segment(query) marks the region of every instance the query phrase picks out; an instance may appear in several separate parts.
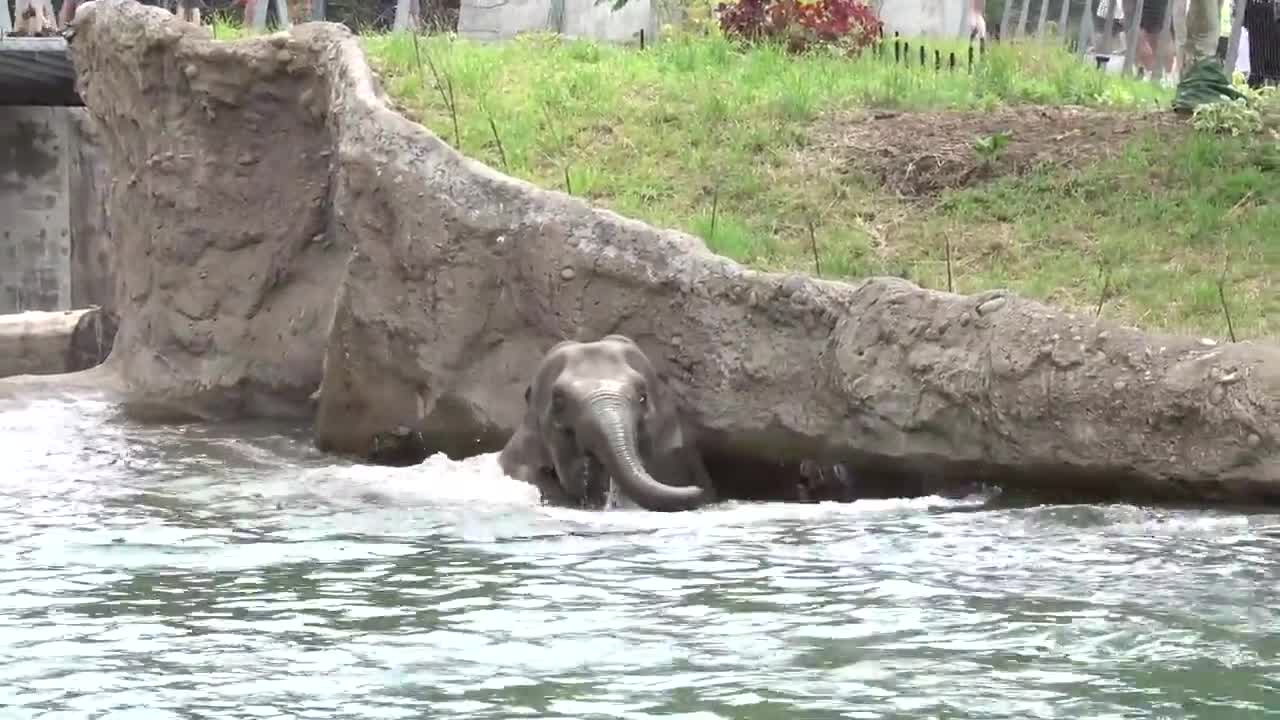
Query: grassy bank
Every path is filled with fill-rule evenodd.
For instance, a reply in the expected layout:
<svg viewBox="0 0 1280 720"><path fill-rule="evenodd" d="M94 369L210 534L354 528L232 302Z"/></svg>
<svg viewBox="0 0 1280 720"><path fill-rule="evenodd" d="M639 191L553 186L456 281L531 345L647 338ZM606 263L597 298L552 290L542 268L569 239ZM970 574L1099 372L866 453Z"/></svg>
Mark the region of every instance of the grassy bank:
<svg viewBox="0 0 1280 720"><path fill-rule="evenodd" d="M531 35L503 44L480 44L439 36L414 40L407 35L368 35L363 45L402 109L472 157L546 187L564 189L627 215L701 235L713 250L758 267L815 272L812 247L816 243L823 277L896 274L933 288L947 288L947 245L951 251L950 281L959 293L1004 286L1062 305L1154 328L1227 336L1217 285L1226 267L1225 293L1238 337L1280 336L1280 217L1274 203L1280 191L1274 156L1254 141L1192 133L1184 122L1151 112L1168 107L1171 93L1146 83L1102 75L1062 50L1032 45L993 47L971 74L965 70L966 44L935 44L945 58L955 49L960 69L902 68L876 58L851 60L820 54L797 58L767 47L743 52L719 38L668 41L643 51ZM452 104L434 80L437 75L452 87ZM1008 131L1009 146L1001 151L997 137Z"/></svg>

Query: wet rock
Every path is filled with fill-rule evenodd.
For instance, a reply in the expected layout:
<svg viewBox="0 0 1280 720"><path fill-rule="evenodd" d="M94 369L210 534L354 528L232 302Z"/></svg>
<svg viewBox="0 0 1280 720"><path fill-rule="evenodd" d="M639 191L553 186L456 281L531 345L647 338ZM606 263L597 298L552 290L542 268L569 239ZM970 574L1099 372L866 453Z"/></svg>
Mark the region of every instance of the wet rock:
<svg viewBox="0 0 1280 720"><path fill-rule="evenodd" d="M330 313L346 258L307 241L327 230L331 136L310 123L296 100L304 90L327 97L326 54L334 49L333 28L294 31L306 60L294 74L258 78L251 69L258 59L274 60L276 49L267 43L213 43L209 29L181 21L159 7L109 0L81 7L69 47L81 90L116 181L106 202L120 331L107 365L123 376L131 404L168 406L201 417L250 412L308 419L313 411L306 398L318 387L328 326L321 322L300 335L280 332L301 311ZM217 113L191 112L192 93L216 97ZM146 163L149 157L172 157L174 136L183 139L184 162ZM278 268L288 268L289 282L276 288L268 284ZM214 309L194 324L182 314L194 307ZM152 196L148 189L164 188L163 196Z"/></svg>
<svg viewBox="0 0 1280 720"><path fill-rule="evenodd" d="M112 236L118 238L120 330L110 362L124 377L131 401L190 408L201 413L308 416L317 384L315 427L320 446L366 457L443 451L457 457L498 450L520 420L529 370L556 341L623 333L637 340L682 400L701 449L720 458L796 463L819 456L832 473L808 466L809 490L838 495L875 484L875 477L902 478L882 491L986 478L1024 487L1280 501L1280 450L1249 436L1280 438L1280 348L1261 342L1203 346L1197 337L1150 335L1105 322L1077 318L1004 291L974 297L935 292L898 278L872 278L853 284L757 272L713 254L694 236L652 227L508 177L466 157L388 107L351 32L333 23L305 23L289 31L293 73L258 74L254 68L278 65L276 38L215 45L205 31L133 0L99 0L82 8L71 48L84 99L101 121L117 177L124 179L111 197ZM174 316L182 294L212 287L224 293L199 325L201 343L182 342L189 319ZM170 69L190 60L202 69L191 83L217 99L217 116L191 110L186 78ZM174 137L201 149L181 170L145 164ZM1228 400L1215 405L1207 389L1214 364L1239 371ZM218 238L241 238L250 230L262 240L235 250L220 250ZM145 188L168 187L171 203L152 198ZM302 311L324 321L290 326ZM321 233L343 252L309 241ZM236 163L245 152L258 158L250 169ZM561 283L566 267L578 282Z"/></svg>

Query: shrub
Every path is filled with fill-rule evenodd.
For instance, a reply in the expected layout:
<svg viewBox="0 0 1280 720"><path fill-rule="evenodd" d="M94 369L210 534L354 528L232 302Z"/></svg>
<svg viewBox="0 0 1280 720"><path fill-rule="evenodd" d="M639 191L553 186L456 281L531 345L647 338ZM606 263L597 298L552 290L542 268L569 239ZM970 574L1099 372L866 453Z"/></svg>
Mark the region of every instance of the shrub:
<svg viewBox="0 0 1280 720"><path fill-rule="evenodd" d="M870 7L857 0L737 0L731 3L722 3L717 7L721 30L727 36L753 42L765 41L780 42L791 52L802 52L816 46L836 47L847 52L855 52L870 45L881 34L882 24Z"/></svg>
<svg viewBox="0 0 1280 720"><path fill-rule="evenodd" d="M1201 131L1236 136L1257 134L1267 129L1275 134L1280 125L1280 92L1275 87L1249 88L1237 74L1233 79L1233 84L1245 97L1197 106L1193 114L1193 127Z"/></svg>

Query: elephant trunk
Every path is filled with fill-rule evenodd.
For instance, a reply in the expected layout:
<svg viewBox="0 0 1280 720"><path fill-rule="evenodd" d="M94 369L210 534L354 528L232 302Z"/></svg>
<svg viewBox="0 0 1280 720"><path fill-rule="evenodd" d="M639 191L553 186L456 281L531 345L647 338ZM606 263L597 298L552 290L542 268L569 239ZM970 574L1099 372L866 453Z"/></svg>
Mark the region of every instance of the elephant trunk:
<svg viewBox="0 0 1280 720"><path fill-rule="evenodd" d="M615 482L640 506L650 511L677 511L691 509L704 501L704 491L698 487L682 487L663 484L651 477L642 464L637 449L634 412L627 398L610 389L593 394L589 399L590 417L597 432L598 458L607 469Z"/></svg>

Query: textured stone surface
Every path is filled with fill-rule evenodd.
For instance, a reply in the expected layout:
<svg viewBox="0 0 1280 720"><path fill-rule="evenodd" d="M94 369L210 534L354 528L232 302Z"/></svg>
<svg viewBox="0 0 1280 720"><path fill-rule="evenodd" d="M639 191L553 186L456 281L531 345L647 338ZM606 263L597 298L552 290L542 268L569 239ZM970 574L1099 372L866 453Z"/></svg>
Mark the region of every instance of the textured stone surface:
<svg viewBox="0 0 1280 720"><path fill-rule="evenodd" d="M72 48L86 104L98 116L119 181L111 201L111 227L119 249L121 329L111 361L133 399L203 414L305 412L305 398L319 385L316 432L323 447L368 456L380 436L414 436L455 456L497 450L521 418L524 388L538 359L555 341L622 333L636 339L676 390L708 455L767 464L779 459L842 461L856 478L890 474L904 484L981 477L1020 486L1127 495L1280 501L1280 347L1250 343L1211 345L1196 338L1155 335L1079 317L1003 292L964 296L923 289L901 279L875 278L849 284L755 272L712 254L689 234L660 230L511 178L461 156L425 129L388 109L352 35L334 24L307 24L285 35L228 44L131 0L97 0L80 12Z"/></svg>
<svg viewBox="0 0 1280 720"><path fill-rule="evenodd" d="M113 313L115 305L114 251L111 245L107 217L107 210L113 178L101 145L96 120L83 108L66 108L70 123L68 204L70 241L70 306L76 308L98 306Z"/></svg>
<svg viewBox="0 0 1280 720"><path fill-rule="evenodd" d="M330 26L300 28L292 35L237 45L212 42L209 29L182 22L161 9L128 1L88 3L77 13L70 49L78 73L78 88L98 122L101 142L116 179L107 209L117 271L116 305L121 315L117 349L109 361L123 379L134 404L163 406L178 413L207 417L249 413L303 418L311 414L308 398L318 384L332 301L347 251L327 239L332 140L326 125L329 59L335 47Z"/></svg>

